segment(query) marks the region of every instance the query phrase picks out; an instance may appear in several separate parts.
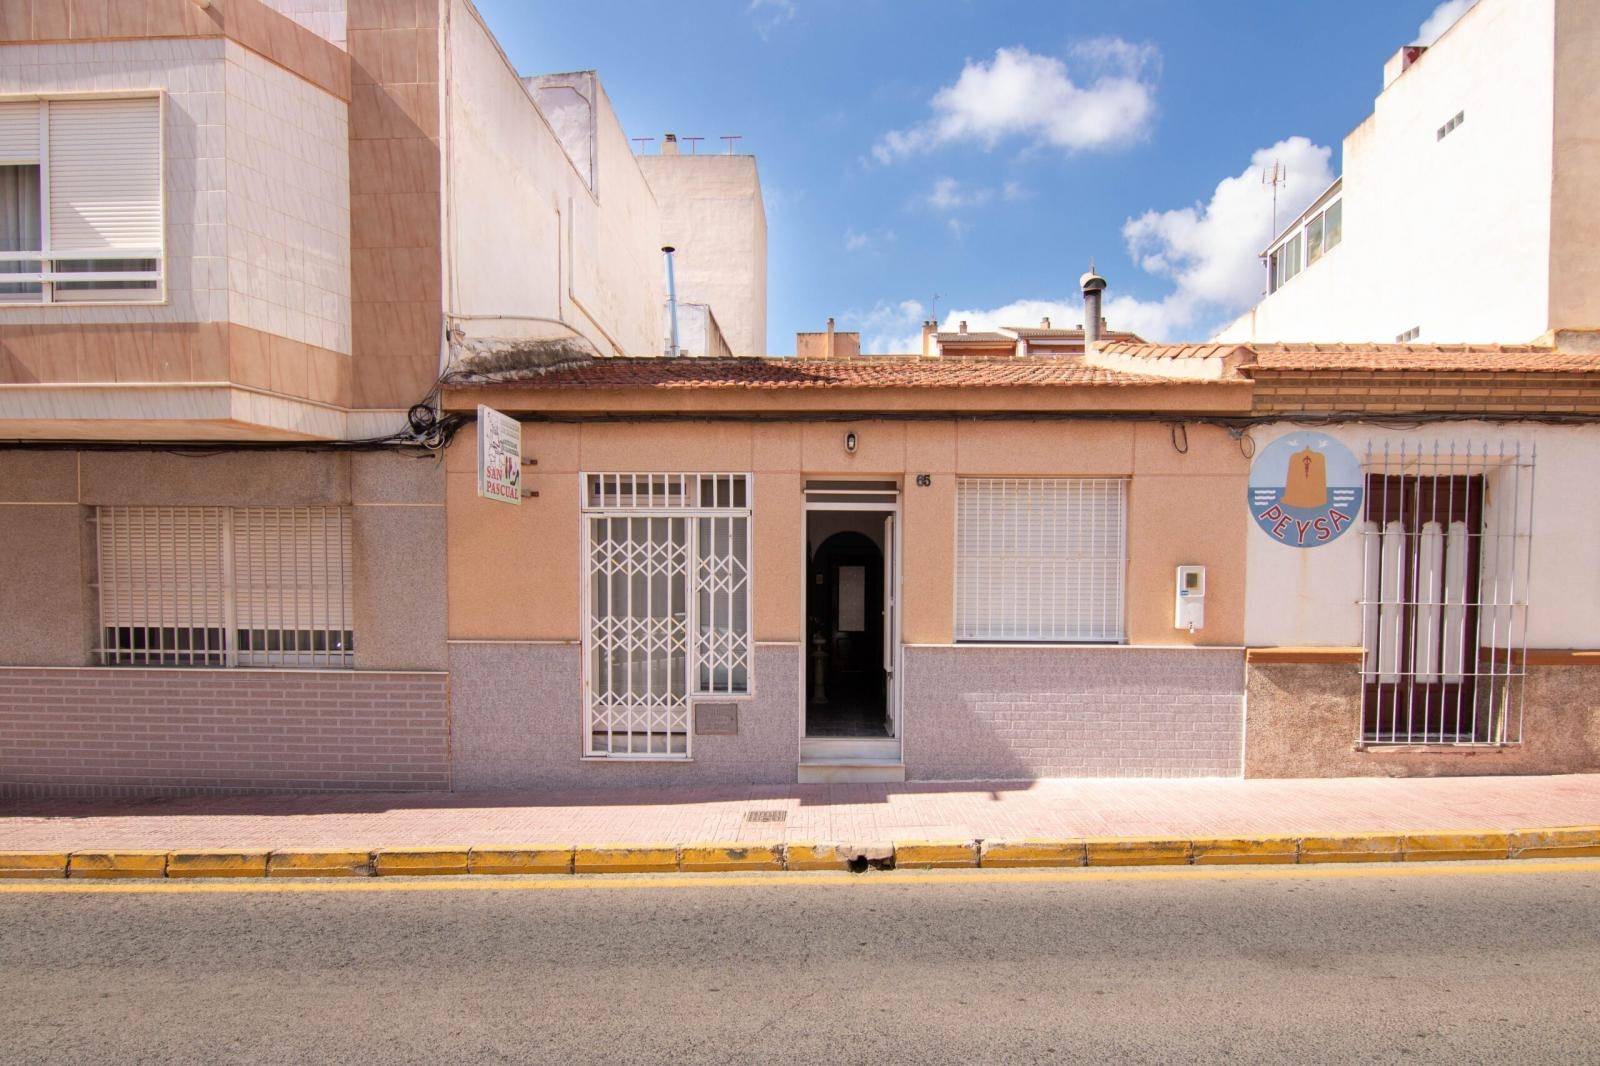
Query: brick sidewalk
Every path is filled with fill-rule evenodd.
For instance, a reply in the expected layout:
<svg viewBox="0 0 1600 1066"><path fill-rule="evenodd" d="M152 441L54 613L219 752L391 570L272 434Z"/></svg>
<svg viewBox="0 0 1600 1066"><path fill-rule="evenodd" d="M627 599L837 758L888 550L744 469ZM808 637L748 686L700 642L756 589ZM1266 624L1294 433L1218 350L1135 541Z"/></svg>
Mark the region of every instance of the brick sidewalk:
<svg viewBox="0 0 1600 1066"><path fill-rule="evenodd" d="M1243 780L1055 780L1032 783L795 786L704 789L445 794L340 794L200 797L162 800L0 801L0 850L344 847L518 844L683 844L714 842L818 842L863 844L913 840L1012 840L1098 836L1220 836L1551 827L1600 824L1600 775L1419 779Z"/></svg>

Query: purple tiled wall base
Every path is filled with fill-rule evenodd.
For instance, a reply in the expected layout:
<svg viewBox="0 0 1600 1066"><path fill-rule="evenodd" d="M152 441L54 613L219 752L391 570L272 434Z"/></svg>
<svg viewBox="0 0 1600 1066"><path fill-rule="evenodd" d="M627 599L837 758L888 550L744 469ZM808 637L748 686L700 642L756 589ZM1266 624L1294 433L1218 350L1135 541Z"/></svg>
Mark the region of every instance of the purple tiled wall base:
<svg viewBox="0 0 1600 1066"><path fill-rule="evenodd" d="M338 671L103 668L66 669L0 668L0 796L41 795L93 796L265 790L437 790L450 788L450 736L447 674Z"/></svg>
<svg viewBox="0 0 1600 1066"><path fill-rule="evenodd" d="M905 654L905 754L908 780L1013 780L1046 777L1232 777L1241 775L1244 680L1243 652L1224 649L1185 649L959 646L906 648Z"/></svg>

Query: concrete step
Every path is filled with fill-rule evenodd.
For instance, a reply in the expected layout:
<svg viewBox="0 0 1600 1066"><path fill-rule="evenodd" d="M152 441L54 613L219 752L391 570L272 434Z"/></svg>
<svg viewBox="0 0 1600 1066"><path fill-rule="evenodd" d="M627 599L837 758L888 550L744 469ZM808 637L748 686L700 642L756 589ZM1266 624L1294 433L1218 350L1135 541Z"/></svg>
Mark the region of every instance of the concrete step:
<svg viewBox="0 0 1600 1066"><path fill-rule="evenodd" d="M897 759L892 760L830 759L809 759L798 766L798 783L896 783L905 781L905 765Z"/></svg>
<svg viewBox="0 0 1600 1066"><path fill-rule="evenodd" d="M886 761L899 762L901 755L900 741L896 738L870 737L806 737L801 740L800 758L802 763L808 763L818 760Z"/></svg>

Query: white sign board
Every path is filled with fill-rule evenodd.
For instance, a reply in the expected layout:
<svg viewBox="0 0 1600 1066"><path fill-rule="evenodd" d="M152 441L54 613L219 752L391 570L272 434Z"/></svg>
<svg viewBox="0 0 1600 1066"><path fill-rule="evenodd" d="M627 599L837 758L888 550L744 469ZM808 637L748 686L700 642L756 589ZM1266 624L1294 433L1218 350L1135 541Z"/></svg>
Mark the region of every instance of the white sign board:
<svg viewBox="0 0 1600 1066"><path fill-rule="evenodd" d="M478 437L478 496L519 505L521 498L521 455L520 422L484 405L477 407Z"/></svg>

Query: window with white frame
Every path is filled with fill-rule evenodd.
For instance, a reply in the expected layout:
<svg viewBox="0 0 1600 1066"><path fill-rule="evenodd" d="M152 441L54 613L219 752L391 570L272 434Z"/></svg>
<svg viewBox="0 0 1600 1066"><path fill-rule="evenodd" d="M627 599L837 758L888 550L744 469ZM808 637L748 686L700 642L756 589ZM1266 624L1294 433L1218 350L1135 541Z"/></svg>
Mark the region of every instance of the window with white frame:
<svg viewBox="0 0 1600 1066"><path fill-rule="evenodd" d="M0 100L0 304L115 302L150 302L162 299L163 255L161 100L159 95L115 98Z"/></svg>
<svg viewBox="0 0 1600 1066"><path fill-rule="evenodd" d="M585 755L624 758L688 758L691 745L691 700L697 697L743 697L751 692L750 556L751 486L745 474L607 474L583 475L585 546Z"/></svg>
<svg viewBox="0 0 1600 1066"><path fill-rule="evenodd" d="M961 478L957 485L956 612L955 636L958 641L1113 643L1125 639L1126 479L1117 478Z"/></svg>
<svg viewBox="0 0 1600 1066"><path fill-rule="evenodd" d="M1303 270L1309 267L1342 242L1342 199L1334 201L1323 210L1315 214L1291 237L1270 253L1270 291L1276 291Z"/></svg>
<svg viewBox="0 0 1600 1066"><path fill-rule="evenodd" d="M181 666L346 667L353 665L353 614L350 510L342 507L109 507L96 509L101 643L98 656L104 665Z"/></svg>

